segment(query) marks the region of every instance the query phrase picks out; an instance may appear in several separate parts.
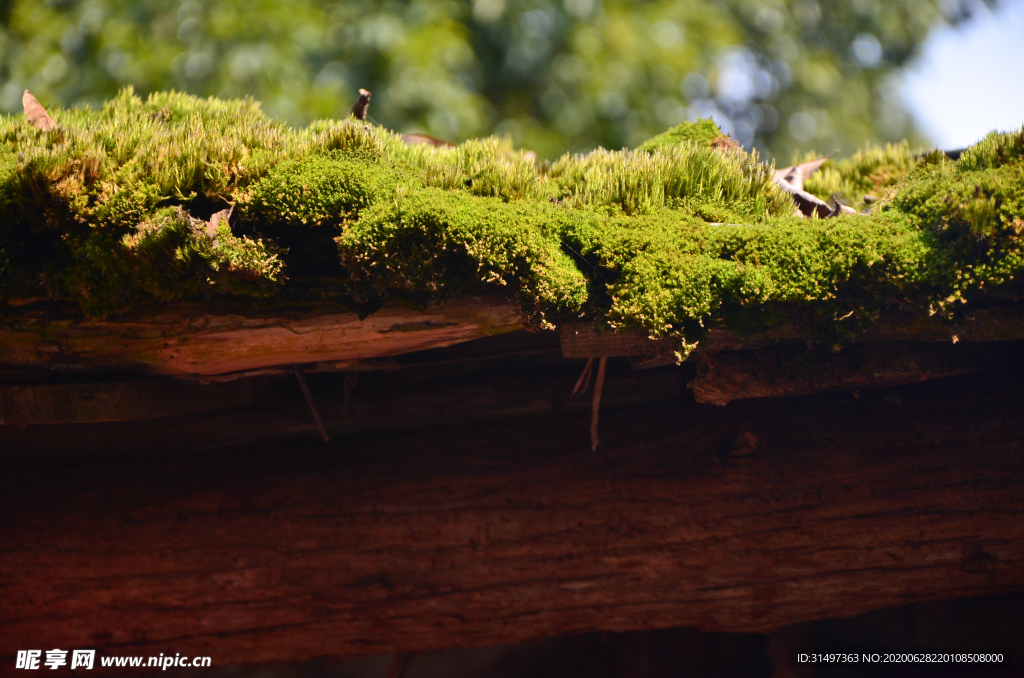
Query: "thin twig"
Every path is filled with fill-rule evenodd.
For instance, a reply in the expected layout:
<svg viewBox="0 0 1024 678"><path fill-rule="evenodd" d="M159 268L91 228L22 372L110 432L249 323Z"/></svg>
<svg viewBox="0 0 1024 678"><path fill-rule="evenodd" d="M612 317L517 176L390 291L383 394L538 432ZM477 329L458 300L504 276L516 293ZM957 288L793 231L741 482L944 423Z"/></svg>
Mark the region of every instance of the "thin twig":
<svg viewBox="0 0 1024 678"><path fill-rule="evenodd" d="M589 358L572 392L570 397L574 397L579 394L585 392L589 387L594 358Z"/></svg>
<svg viewBox="0 0 1024 678"><path fill-rule="evenodd" d="M329 439L315 405L314 401L303 374L299 366L295 364L294 372L316 424L323 439L323 443L328 443Z"/></svg>
<svg viewBox="0 0 1024 678"><path fill-rule="evenodd" d="M359 92L360 95L357 101L353 107L351 113L357 119L364 122L366 121L369 102L372 93L364 89L360 89Z"/></svg>
<svg viewBox="0 0 1024 678"><path fill-rule="evenodd" d="M352 393L358 381L359 376L359 372L349 372L345 374L343 385L343 404L348 404Z"/></svg>
<svg viewBox="0 0 1024 678"><path fill-rule="evenodd" d="M350 420L352 393L357 383L359 375L359 372L349 372L345 374L343 385L342 410L342 418L346 421Z"/></svg>
<svg viewBox="0 0 1024 678"><path fill-rule="evenodd" d="M592 443L592 451L596 451L599 444L598 430L600 402L602 394L608 356L602 356L599 360L597 374L592 403L591 439Z"/></svg>

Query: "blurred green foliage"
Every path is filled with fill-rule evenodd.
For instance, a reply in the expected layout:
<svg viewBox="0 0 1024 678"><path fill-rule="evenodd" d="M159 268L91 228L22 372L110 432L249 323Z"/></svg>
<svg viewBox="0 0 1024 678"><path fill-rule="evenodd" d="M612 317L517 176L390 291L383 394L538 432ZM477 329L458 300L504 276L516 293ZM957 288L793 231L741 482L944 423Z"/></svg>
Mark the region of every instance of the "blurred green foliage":
<svg viewBox="0 0 1024 678"><path fill-rule="evenodd" d="M0 3L0 110L19 111L21 92L29 87L45 105L100 104L128 84L141 94L170 89L224 97L254 96L269 114L301 127L314 119L345 117L362 86L374 92L369 114L375 121L401 132L427 132L455 142L496 132L550 160L567 151L631 147L681 121L711 115L740 142L787 161L798 150L860 147L871 142L916 138L887 75L907 60L935 23L964 17L964 6L938 0L418 0L208 0L10 0Z"/></svg>

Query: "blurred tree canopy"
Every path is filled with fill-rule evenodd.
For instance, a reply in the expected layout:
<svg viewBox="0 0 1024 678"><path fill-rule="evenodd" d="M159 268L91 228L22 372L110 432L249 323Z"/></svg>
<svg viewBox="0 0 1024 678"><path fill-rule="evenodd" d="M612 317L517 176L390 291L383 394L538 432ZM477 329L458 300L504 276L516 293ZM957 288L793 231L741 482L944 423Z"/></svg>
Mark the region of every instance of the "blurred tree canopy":
<svg viewBox="0 0 1024 678"><path fill-rule="evenodd" d="M22 91L29 87L45 105L100 104L124 86L133 85L139 94L171 89L224 97L255 96L269 113L298 126L317 118L346 116L362 86L373 92L370 117L400 132L425 132L455 141L496 132L548 159L569 151L632 146L682 120L711 115L740 142L786 160L798 149L850 150L869 142L916 137L888 75L907 60L935 23L963 19L966 6L936 0L376 0L8 0L0 4L0 108L19 111Z"/></svg>

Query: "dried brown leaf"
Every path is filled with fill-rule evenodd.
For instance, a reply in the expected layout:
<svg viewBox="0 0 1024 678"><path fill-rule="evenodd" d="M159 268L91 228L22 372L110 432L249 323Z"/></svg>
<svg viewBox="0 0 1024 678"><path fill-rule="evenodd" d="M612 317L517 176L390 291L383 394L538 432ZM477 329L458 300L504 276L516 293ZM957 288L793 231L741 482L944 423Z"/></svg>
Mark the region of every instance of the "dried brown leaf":
<svg viewBox="0 0 1024 678"><path fill-rule="evenodd" d="M798 215L803 216L833 217L842 214L857 214L856 210L840 203L837 196L832 196L832 205L803 190L803 182L817 171L830 158L836 154L838 150L832 153L804 163L776 170L774 180L779 187L791 195L797 208Z"/></svg>
<svg viewBox="0 0 1024 678"><path fill-rule="evenodd" d="M790 194L794 201L800 216L809 216L816 215L819 217L825 217L833 215L833 208L815 196L795 186L783 177L776 176L776 184L783 190Z"/></svg>
<svg viewBox="0 0 1024 678"><path fill-rule="evenodd" d="M30 91L26 89L23 96L23 106L25 114L31 124L38 129L49 132L56 127L56 123L50 116Z"/></svg>
<svg viewBox="0 0 1024 678"><path fill-rule="evenodd" d="M712 140L711 147L717 150L732 150L742 148L737 142L727 135L723 134Z"/></svg>
<svg viewBox="0 0 1024 678"><path fill-rule="evenodd" d="M796 165L776 170L775 175L776 181L784 180L797 190L803 190L803 182L817 171L824 163L838 152L838 150L827 155Z"/></svg>

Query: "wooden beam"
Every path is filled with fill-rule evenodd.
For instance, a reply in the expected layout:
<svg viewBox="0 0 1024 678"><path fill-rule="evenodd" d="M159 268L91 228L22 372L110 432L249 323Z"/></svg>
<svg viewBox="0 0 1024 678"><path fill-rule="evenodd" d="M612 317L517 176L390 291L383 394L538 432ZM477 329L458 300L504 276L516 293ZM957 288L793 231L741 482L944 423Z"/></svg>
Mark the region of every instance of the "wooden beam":
<svg viewBox="0 0 1024 678"><path fill-rule="evenodd" d="M52 369L139 369L158 374L207 376L256 371L302 363L331 361L344 364L364 359L391 356L448 345L522 328L522 317L519 305L501 297L464 295L447 303L419 311L392 303L365 318L335 307L257 309L219 304L174 304L149 308L108 320L71 319L29 309L15 310L0 326L0 365L11 367L46 367Z"/></svg>
<svg viewBox="0 0 1024 678"><path fill-rule="evenodd" d="M6 308L0 322L0 369L24 368L57 371L143 371L147 373L209 378L284 371L292 365L318 363L318 368L361 369L376 367L367 361L445 346L523 328L524 322L518 304L498 296L465 295L421 311L391 303L363 320L351 312L331 306L259 309L221 304L174 304L144 308L109 320L88 320L40 309L40 304ZM856 341L868 343L898 341L939 342L1005 341L1024 338L1024 311L1016 304L976 310L959 325L906 312L888 312ZM638 366L660 366L676 359L670 340L653 341L638 332L598 333L589 325L567 325L561 328L563 354L570 358L633 356ZM784 342L803 342L799 328L787 327L759 335L744 338L716 328L698 345L698 352L711 353L727 350L749 350Z"/></svg>
<svg viewBox="0 0 1024 678"><path fill-rule="evenodd" d="M214 454L133 457L71 465L10 465L0 480L0 654L5 662L18 648L94 648L116 654L184 653L213 656L214 665L281 662L505 643L556 634L691 626L721 631L767 631L789 624L925 600L1024 591L1024 380L1008 366L1002 371L882 392L739 402L718 409L678 397L640 407L607 407L602 413L602 447L591 454L587 435L589 411L568 409L455 429L424 429L404 435L283 443ZM612 369L605 390L614 394L619 378ZM506 388L505 380L480 387Z"/></svg>

